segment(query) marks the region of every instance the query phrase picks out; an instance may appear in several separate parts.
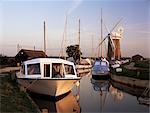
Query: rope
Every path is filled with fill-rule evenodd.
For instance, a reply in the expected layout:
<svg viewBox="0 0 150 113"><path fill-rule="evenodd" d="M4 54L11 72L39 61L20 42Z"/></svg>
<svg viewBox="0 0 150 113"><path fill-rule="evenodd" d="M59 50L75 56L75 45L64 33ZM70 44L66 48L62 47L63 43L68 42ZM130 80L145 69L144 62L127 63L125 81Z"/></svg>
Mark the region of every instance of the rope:
<svg viewBox="0 0 150 113"><path fill-rule="evenodd" d="M147 86L143 92L140 97L144 96L144 93L146 95L150 90Z"/></svg>

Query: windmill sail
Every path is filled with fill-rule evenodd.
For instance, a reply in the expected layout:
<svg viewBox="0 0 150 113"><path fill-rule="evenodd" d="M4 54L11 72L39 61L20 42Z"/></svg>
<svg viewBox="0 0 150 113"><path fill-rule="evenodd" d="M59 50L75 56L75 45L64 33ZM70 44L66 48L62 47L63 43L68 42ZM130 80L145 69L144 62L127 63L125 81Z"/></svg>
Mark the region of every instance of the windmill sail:
<svg viewBox="0 0 150 113"><path fill-rule="evenodd" d="M109 34L108 37L108 51L107 56L108 60L111 60L114 56L114 52L115 48L112 40Z"/></svg>

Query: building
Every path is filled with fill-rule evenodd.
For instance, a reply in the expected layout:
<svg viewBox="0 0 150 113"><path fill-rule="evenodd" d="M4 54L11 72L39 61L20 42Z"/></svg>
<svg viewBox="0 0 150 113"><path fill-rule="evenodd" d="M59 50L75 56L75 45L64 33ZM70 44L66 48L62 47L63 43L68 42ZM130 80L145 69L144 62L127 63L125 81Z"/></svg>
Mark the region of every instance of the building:
<svg viewBox="0 0 150 113"><path fill-rule="evenodd" d="M144 60L144 57L138 54L133 56L132 57L132 61L139 61Z"/></svg>
<svg viewBox="0 0 150 113"><path fill-rule="evenodd" d="M37 50L33 50L21 49L17 54L15 57L15 61L16 59L17 63L20 63L27 60L35 58L43 58L48 56L45 54L45 52Z"/></svg>

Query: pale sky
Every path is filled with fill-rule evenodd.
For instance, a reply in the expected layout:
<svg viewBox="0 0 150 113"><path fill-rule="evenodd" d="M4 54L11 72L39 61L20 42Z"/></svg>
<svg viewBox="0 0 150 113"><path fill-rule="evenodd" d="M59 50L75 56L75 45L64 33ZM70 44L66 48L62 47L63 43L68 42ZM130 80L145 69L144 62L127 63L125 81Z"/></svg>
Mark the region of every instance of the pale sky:
<svg viewBox="0 0 150 113"><path fill-rule="evenodd" d="M2 0L0 3L0 53L6 55L11 56L15 56L17 53L17 44L19 44L22 48L27 49L33 49L34 47L39 50L43 50L43 21L46 20L47 32L47 55L59 55L60 47L63 35L64 28L65 24L65 15L68 14L67 34L66 45L75 44L77 43L78 31L78 20L80 17L81 23L81 51L83 52L83 56L90 56L92 52L92 34L93 36L93 42L94 52L98 52L97 46L98 46L100 35L100 27L101 7L103 11L103 20L107 27L111 30L121 17L123 18L119 26L122 26L124 29L124 33L123 37L121 41L121 48L122 56L128 56L130 57L136 54L140 54L146 57L150 57L150 52L149 48L150 40L150 0ZM104 38L107 34L107 30L103 27L104 31L103 36Z"/></svg>

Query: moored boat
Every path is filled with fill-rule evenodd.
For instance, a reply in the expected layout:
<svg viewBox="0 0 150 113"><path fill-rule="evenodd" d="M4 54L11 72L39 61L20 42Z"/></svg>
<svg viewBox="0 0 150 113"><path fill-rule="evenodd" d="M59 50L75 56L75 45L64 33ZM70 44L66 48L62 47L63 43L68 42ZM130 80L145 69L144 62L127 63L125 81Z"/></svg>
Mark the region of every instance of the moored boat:
<svg viewBox="0 0 150 113"><path fill-rule="evenodd" d="M85 59L81 59L77 65L76 63L76 69L79 70L91 69L92 67L91 60L87 58Z"/></svg>
<svg viewBox="0 0 150 113"><path fill-rule="evenodd" d="M108 78L110 73L109 70L110 72L109 66L109 62L104 58L103 58L99 60L96 60L93 66L92 71L92 77L94 78L98 77L97 78L103 77L101 78Z"/></svg>
<svg viewBox="0 0 150 113"><path fill-rule="evenodd" d="M55 58L37 58L35 59L34 59L23 62L20 72L20 73L17 74L18 83L20 84L26 89L32 92L53 96L59 96L68 92L72 89L76 82L82 78L78 77L75 69L74 63L71 62L66 60Z"/></svg>

